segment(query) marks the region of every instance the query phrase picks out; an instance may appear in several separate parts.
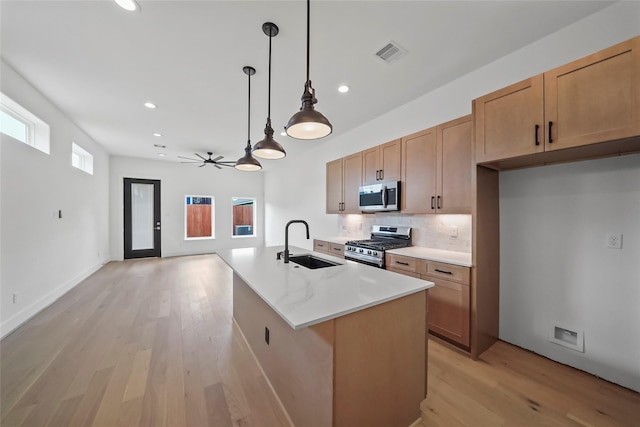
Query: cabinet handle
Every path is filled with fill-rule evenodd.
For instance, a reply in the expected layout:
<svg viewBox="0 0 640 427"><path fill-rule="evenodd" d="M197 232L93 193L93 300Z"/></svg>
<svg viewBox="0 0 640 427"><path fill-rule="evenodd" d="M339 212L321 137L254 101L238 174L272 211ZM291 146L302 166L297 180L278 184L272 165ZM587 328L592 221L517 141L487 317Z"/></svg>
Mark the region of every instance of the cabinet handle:
<svg viewBox="0 0 640 427"><path fill-rule="evenodd" d="M441 197L439 194L437 197L437 209L441 209L441 202L440 204Z"/></svg>
<svg viewBox="0 0 640 427"><path fill-rule="evenodd" d="M441 270L436 268L435 271L439 273L451 275L453 275L453 273L449 271L447 271Z"/></svg>
<svg viewBox="0 0 640 427"><path fill-rule="evenodd" d="M435 198L433 195L431 198L431 209L433 210L435 209L434 204Z"/></svg>
<svg viewBox="0 0 640 427"><path fill-rule="evenodd" d="M549 120L548 133L549 131L548 140L549 143L553 143L552 134L552 126L553 122Z"/></svg>
<svg viewBox="0 0 640 427"><path fill-rule="evenodd" d="M397 265L398 264L408 266L409 266L409 263L400 261L395 261Z"/></svg>
<svg viewBox="0 0 640 427"><path fill-rule="evenodd" d="M380 180L383 180L384 178L384 171L382 170L380 170Z"/></svg>
<svg viewBox="0 0 640 427"><path fill-rule="evenodd" d="M539 127L540 127L537 123L535 126L535 145L538 146L540 144L538 136L539 131Z"/></svg>
<svg viewBox="0 0 640 427"><path fill-rule="evenodd" d="M379 177L379 172L381 171L377 170L376 171L376 180L377 180L381 179Z"/></svg>
<svg viewBox="0 0 640 427"><path fill-rule="evenodd" d="M334 251L339 251L340 253L341 249L339 248L333 248Z"/></svg>
<svg viewBox="0 0 640 427"><path fill-rule="evenodd" d="M342 205L341 210L344 211L345 211L346 207L344 202L342 202L341 205Z"/></svg>

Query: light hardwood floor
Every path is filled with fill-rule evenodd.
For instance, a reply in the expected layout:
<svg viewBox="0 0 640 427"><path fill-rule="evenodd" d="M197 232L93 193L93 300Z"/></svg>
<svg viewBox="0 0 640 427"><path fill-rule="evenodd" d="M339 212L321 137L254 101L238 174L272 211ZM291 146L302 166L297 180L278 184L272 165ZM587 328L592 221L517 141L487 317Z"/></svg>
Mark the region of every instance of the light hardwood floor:
<svg viewBox="0 0 640 427"><path fill-rule="evenodd" d="M281 427L290 425L232 319L232 272L215 254L187 257L152 259L110 263L0 342L0 425L5 426L237 426ZM495 345L475 362L431 340L429 346L429 396L422 405L423 426L490 426L589 425L594 426L640 426L640 395L578 371L501 342Z"/></svg>

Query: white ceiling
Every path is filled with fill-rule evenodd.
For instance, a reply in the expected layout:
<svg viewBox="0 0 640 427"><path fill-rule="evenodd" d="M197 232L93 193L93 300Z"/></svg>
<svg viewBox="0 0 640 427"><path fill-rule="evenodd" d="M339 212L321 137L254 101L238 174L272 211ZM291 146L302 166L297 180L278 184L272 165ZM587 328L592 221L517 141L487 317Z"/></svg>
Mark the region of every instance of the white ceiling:
<svg viewBox="0 0 640 427"><path fill-rule="evenodd" d="M111 154L159 159L153 144L166 144L167 161L178 161L177 156L210 151L234 161L243 154L247 130L247 78L241 68L249 64L258 70L252 79L251 134L252 144L262 139L267 110L268 37L262 32L262 23L270 21L278 25L281 33L272 39L272 120L276 138L290 155L340 135L384 113L612 4L605 1L342 1L315 0L311 2L311 77L318 99L317 109L326 115L334 126L334 134L320 141L300 141L279 135L290 116L299 109L305 78L306 1L139 1L141 12L126 12L111 0L57 1L1 0L0 4L1 54L3 59L38 89ZM408 50L408 54L390 66L373 55L391 40ZM336 87L344 82L352 88L348 94L339 94ZM145 100L158 104L156 111L143 108ZM164 135L160 138L152 136L155 131Z"/></svg>

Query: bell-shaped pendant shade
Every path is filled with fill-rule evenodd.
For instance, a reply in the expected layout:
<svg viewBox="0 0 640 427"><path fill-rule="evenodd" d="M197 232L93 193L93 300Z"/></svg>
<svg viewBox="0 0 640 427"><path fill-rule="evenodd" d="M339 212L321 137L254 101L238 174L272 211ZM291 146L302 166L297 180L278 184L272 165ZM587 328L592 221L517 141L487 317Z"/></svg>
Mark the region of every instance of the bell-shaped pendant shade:
<svg viewBox="0 0 640 427"><path fill-rule="evenodd" d="M315 95L315 91L312 87L310 77L310 0L307 0L307 46L306 61L307 77L303 94L301 98L302 104L300 111L294 114L290 119L285 128L287 135L293 138L307 140L319 139L332 133L332 126L328 119L321 113L315 110L314 106L317 102Z"/></svg>
<svg viewBox="0 0 640 427"><path fill-rule="evenodd" d="M250 141L250 114L251 92L251 86L250 82L251 76L257 72L253 67L245 66L242 71L248 76L248 98L247 131L247 144L245 148L245 155L238 160L234 166L237 170L246 171L257 171L263 168L262 167L258 160L252 156L252 149Z"/></svg>
<svg viewBox="0 0 640 427"><path fill-rule="evenodd" d="M260 158L269 159L280 159L286 157L286 152L282 146L273 138L274 131L271 125L270 109L271 91L271 39L278 34L279 30L276 24L269 22L265 22L262 27L263 31L269 38L269 55L268 78L268 115L264 131L265 135L264 139L255 144L253 151L253 155Z"/></svg>
<svg viewBox="0 0 640 427"><path fill-rule="evenodd" d="M245 151L245 155L239 159L236 163L234 167L239 170L244 171L257 171L263 168L262 167L258 160L253 157L251 152L252 148L250 142L248 142Z"/></svg>
<svg viewBox="0 0 640 427"><path fill-rule="evenodd" d="M288 135L293 138L306 140L319 139L332 133L332 126L328 119L321 113L315 110L313 104L317 102L315 98L314 91L311 86L311 81L307 81L304 92L302 96L302 106L299 112L295 113L291 118L285 128Z"/></svg>

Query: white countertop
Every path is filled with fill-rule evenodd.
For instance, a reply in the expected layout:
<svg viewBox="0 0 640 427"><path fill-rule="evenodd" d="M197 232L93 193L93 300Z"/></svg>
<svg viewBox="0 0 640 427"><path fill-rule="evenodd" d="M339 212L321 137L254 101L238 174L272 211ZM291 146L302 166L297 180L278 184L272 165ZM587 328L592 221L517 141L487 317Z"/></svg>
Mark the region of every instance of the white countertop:
<svg viewBox="0 0 640 427"><path fill-rule="evenodd" d="M343 264L342 265L312 270L293 263L286 264L281 260L276 260L276 253L283 250L283 246L248 248L221 250L216 253L277 313L294 329L300 329L408 295L427 289L435 285L431 282L393 273L385 270L315 252L309 251L296 247L290 247L290 253L297 255L311 253L318 257Z"/></svg>
<svg viewBox="0 0 640 427"><path fill-rule="evenodd" d="M410 247L388 250L387 249L386 253L394 254L429 260L433 261L447 263L467 267L472 267L472 257L471 253L467 253L429 248L416 246L412 246Z"/></svg>

